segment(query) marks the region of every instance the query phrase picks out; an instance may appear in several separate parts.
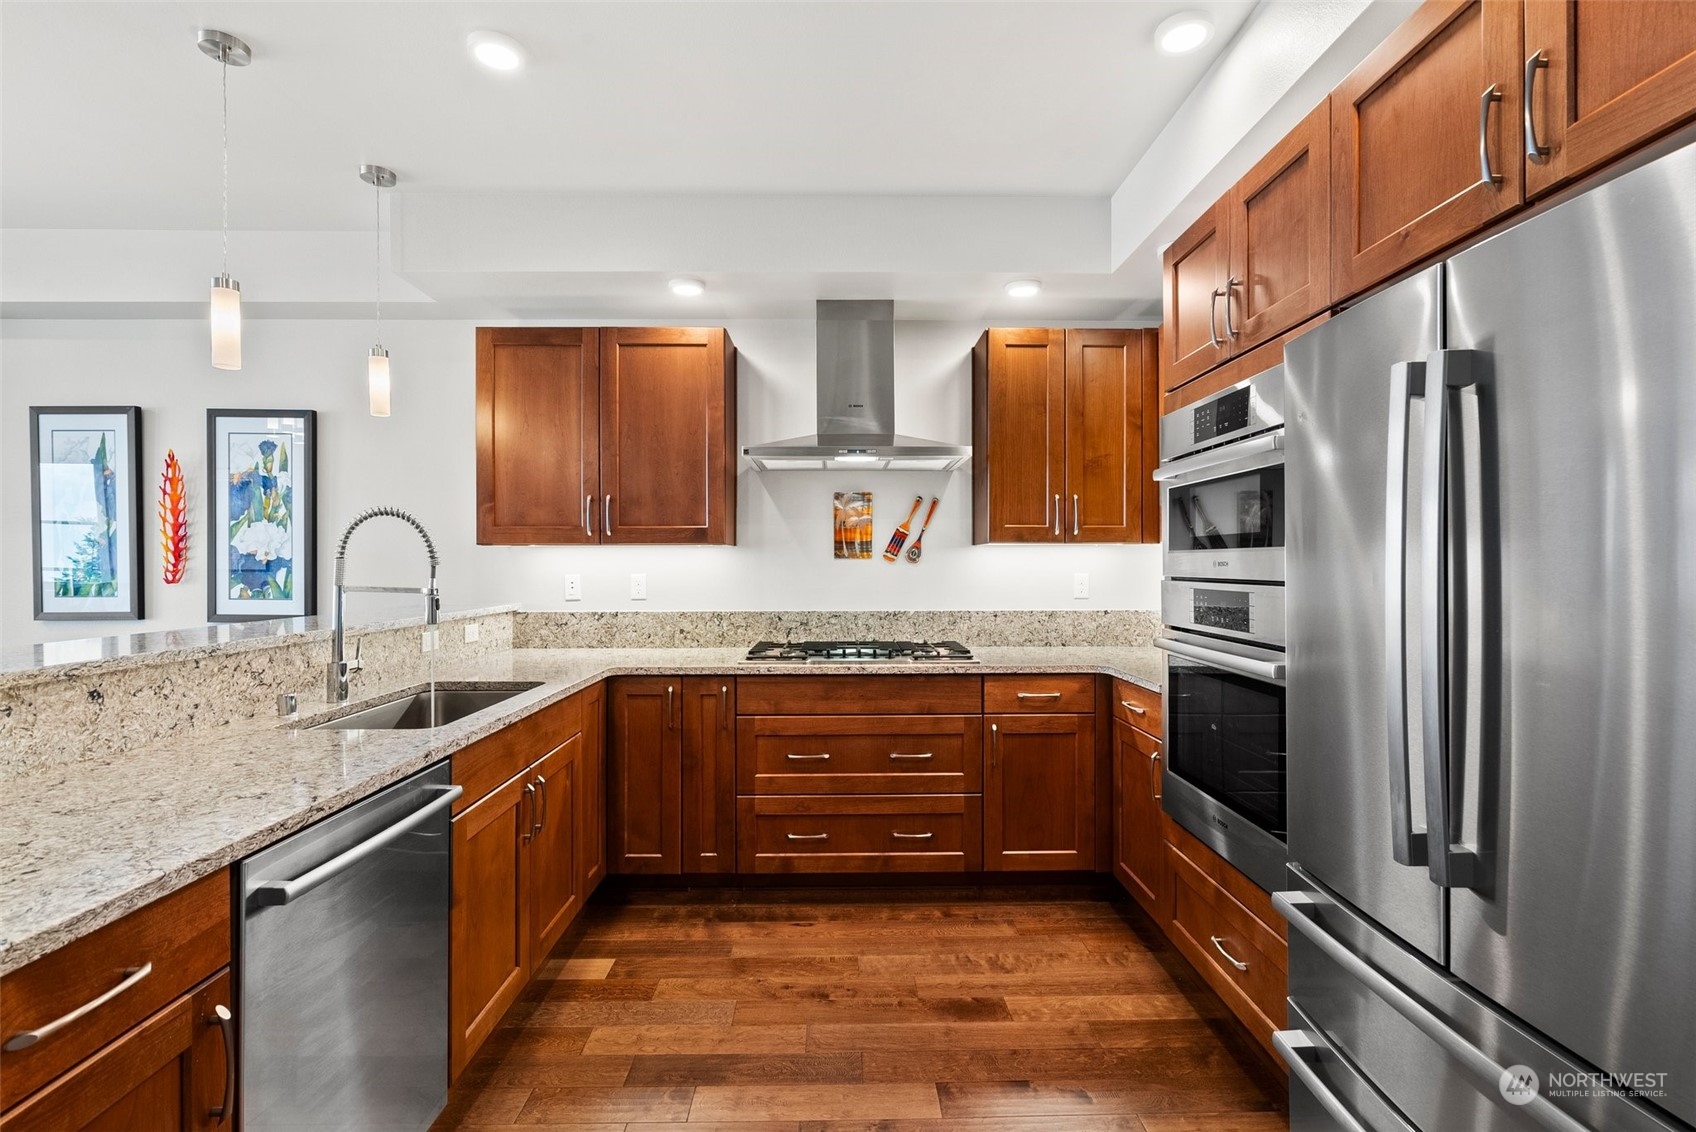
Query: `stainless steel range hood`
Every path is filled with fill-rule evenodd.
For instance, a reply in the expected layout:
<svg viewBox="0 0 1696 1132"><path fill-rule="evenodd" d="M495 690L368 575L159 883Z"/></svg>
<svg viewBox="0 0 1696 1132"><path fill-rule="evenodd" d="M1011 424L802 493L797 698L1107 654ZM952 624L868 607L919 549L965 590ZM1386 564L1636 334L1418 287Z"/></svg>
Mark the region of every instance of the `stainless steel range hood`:
<svg viewBox="0 0 1696 1132"><path fill-rule="evenodd" d="M759 470L889 469L947 471L958 467L971 456L971 447L899 435L894 430L893 300L817 301L817 433L744 448L744 452Z"/></svg>

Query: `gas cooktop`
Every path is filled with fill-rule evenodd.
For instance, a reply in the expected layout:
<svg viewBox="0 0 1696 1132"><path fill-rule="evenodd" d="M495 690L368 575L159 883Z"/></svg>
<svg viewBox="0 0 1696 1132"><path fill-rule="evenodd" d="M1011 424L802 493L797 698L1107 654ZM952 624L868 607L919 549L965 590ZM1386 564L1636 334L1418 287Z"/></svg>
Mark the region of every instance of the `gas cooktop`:
<svg viewBox="0 0 1696 1132"><path fill-rule="evenodd" d="M785 642L760 641L750 649L745 659L749 661L774 661L799 663L822 662L969 662L974 660L969 649L957 642L873 641L819 641Z"/></svg>

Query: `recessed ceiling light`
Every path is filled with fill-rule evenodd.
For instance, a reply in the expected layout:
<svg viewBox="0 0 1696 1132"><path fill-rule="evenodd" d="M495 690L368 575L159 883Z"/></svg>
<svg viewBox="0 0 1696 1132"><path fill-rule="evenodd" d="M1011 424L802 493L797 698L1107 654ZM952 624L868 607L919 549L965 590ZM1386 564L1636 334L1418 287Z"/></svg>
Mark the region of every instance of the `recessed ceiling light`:
<svg viewBox="0 0 1696 1132"><path fill-rule="evenodd" d="M525 54L521 46L512 38L501 33L487 30L479 30L471 33L467 38L467 47L478 62L491 69L501 71L513 71L521 68L525 60Z"/></svg>
<svg viewBox="0 0 1696 1132"><path fill-rule="evenodd" d="M1026 298L1035 296L1041 292L1041 282L1034 279L1022 279L1009 282L1005 287L1006 294L1015 298Z"/></svg>
<svg viewBox="0 0 1696 1132"><path fill-rule="evenodd" d="M670 289L675 295L689 297L699 296L704 293L705 287L700 279L679 277L670 280L669 285Z"/></svg>
<svg viewBox="0 0 1696 1132"><path fill-rule="evenodd" d="M1163 21L1156 29L1155 38L1158 47L1164 53L1174 55L1188 53L1201 47L1210 39L1213 31L1213 24L1205 15L1195 12L1187 12L1174 15Z"/></svg>

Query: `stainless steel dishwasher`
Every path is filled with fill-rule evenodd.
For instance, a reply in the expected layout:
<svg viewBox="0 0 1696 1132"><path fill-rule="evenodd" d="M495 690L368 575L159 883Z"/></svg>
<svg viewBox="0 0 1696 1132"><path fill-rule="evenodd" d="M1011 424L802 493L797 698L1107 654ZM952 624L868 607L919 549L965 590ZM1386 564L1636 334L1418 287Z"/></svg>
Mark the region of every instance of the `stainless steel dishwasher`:
<svg viewBox="0 0 1696 1132"><path fill-rule="evenodd" d="M448 1076L449 917L451 896L450 807L463 788L449 784L449 766L444 760L244 860L240 866L241 927L238 943L240 1104L245 1132L301 1132L324 1129L425 1130L445 1104Z"/></svg>

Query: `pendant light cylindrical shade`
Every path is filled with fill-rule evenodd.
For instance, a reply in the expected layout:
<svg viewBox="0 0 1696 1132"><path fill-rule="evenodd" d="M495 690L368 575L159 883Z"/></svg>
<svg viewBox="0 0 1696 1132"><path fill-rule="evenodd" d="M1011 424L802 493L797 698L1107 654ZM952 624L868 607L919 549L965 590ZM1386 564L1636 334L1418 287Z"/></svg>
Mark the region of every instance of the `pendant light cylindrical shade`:
<svg viewBox="0 0 1696 1132"><path fill-rule="evenodd" d="M373 346L368 359L368 391L370 415L374 417L387 417L391 416L389 355L387 350L381 346Z"/></svg>
<svg viewBox="0 0 1696 1132"><path fill-rule="evenodd" d="M214 368L225 370L239 370L241 366L241 312L239 283L227 274L212 277L210 296L211 363Z"/></svg>

